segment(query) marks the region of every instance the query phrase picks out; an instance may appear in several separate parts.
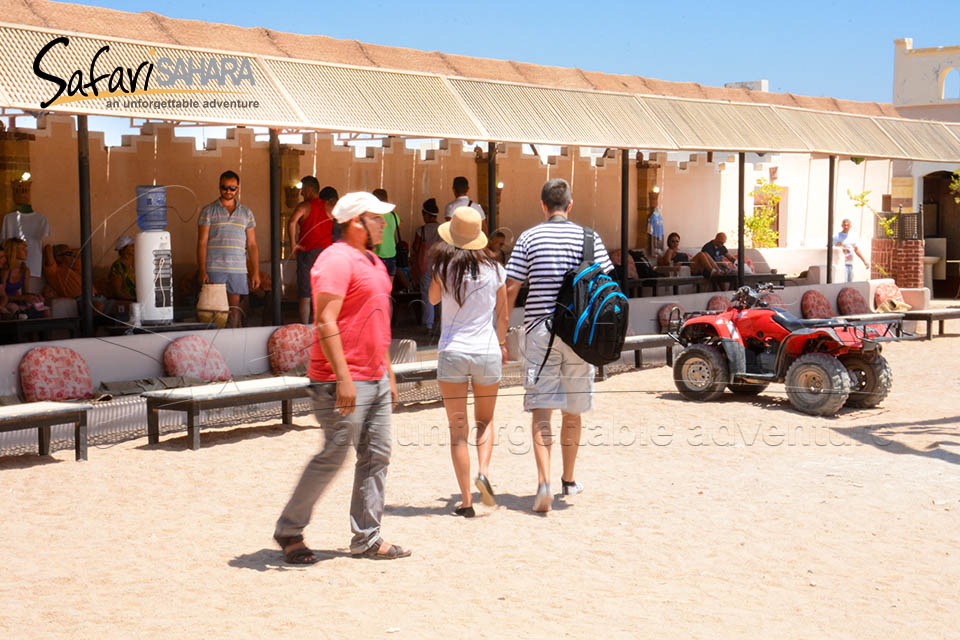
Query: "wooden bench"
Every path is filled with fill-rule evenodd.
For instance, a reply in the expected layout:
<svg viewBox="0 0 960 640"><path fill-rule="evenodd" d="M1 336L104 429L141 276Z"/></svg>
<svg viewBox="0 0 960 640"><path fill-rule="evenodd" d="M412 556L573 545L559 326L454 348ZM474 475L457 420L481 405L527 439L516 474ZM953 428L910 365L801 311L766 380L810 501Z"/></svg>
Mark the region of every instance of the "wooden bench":
<svg viewBox="0 0 960 640"><path fill-rule="evenodd" d="M672 367L673 363L673 346L678 343L668 335L664 334L647 334L641 335L627 336L621 353L630 351L634 351L635 368L641 368L643 363L642 354L643 349L650 348L665 347L666 351L665 355L667 365ZM596 378L599 380L605 379L604 367L598 367Z"/></svg>
<svg viewBox="0 0 960 640"><path fill-rule="evenodd" d="M429 360L431 361L409 362L392 364L392 368L395 377L398 384L402 382L414 382L433 379L436 379L438 362L437 360Z"/></svg>
<svg viewBox="0 0 960 640"><path fill-rule="evenodd" d="M148 438L150 444L159 444L159 410L184 411L187 415L187 428L192 450L199 449L199 426L196 419L201 410L276 401L281 401L281 419L284 424L292 424L293 410L293 399L307 397L311 383L310 378L281 376L236 382L228 381L175 389L167 389L146 392L140 395L146 399Z"/></svg>
<svg viewBox="0 0 960 640"><path fill-rule="evenodd" d="M930 340L933 336L932 330L934 321L939 322L939 334L941 337L944 333L946 319L960 318L960 308L956 307L949 307L951 308L912 310L903 313L905 320L926 321L926 339Z"/></svg>
<svg viewBox="0 0 960 640"><path fill-rule="evenodd" d="M0 407L0 431L14 431L34 428L38 428L38 445L39 455L50 455L51 437L51 426L59 424L72 423L74 427L75 453L75 460L87 460L87 411L92 408L89 404L82 403L41 401Z"/></svg>

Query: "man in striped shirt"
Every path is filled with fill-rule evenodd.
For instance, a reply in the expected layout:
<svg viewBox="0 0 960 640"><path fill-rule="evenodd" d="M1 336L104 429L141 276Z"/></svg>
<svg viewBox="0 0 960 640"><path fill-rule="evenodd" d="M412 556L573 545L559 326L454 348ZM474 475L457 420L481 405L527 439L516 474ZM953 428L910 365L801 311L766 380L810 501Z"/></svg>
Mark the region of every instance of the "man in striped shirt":
<svg viewBox="0 0 960 640"><path fill-rule="evenodd" d="M239 176L229 169L220 176L219 185L220 197L203 208L198 219L198 244L197 249L200 284L215 283L225 283L229 307L228 328L240 327L240 296L248 293L250 288L256 289L260 286L259 269L259 253L256 241L255 229L256 223L252 211L238 202ZM248 264L250 274L248 283Z"/></svg>
<svg viewBox="0 0 960 640"><path fill-rule="evenodd" d="M543 185L540 198L545 222L523 232L518 239L506 268L508 304L512 311L522 284L529 283L529 290L524 309L524 321L526 333L523 369L525 393L524 409L531 412L534 452L538 470L538 490L533 509L539 512L549 511L552 503L550 488L551 416L554 409L561 409L561 445L563 462L562 495L574 495L583 491L583 486L575 480L574 469L582 430L581 415L592 407L594 367L584 361L562 340L555 340L547 357L547 349L550 339L550 321L564 274L578 266L583 258L584 228L568 220L573 202L569 184L564 179L551 179ZM594 232L595 261L605 273L611 272L613 267L601 238Z"/></svg>

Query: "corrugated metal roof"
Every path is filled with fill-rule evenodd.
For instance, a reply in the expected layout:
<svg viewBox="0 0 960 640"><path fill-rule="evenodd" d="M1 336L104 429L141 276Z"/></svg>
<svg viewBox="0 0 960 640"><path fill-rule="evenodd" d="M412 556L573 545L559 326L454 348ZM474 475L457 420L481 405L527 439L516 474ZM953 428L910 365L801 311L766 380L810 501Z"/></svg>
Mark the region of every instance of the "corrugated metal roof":
<svg viewBox="0 0 960 640"><path fill-rule="evenodd" d="M953 136L943 123L926 121L884 118L874 118L877 123L904 151L906 155L915 160L943 161L949 159L956 162L960 162L960 140Z"/></svg>
<svg viewBox="0 0 960 640"><path fill-rule="evenodd" d="M906 154L871 117L786 107L773 107L777 113L806 143L810 151L830 154L887 158L907 158Z"/></svg>
<svg viewBox="0 0 960 640"><path fill-rule="evenodd" d="M411 136L474 139L486 139L486 132L478 126L441 76L389 71L376 69L293 61L273 58L263 58L265 63L302 113L309 127L337 131L356 131Z"/></svg>
<svg viewBox="0 0 960 640"><path fill-rule="evenodd" d="M636 99L653 113L681 149L702 150L806 152L808 147L802 138L798 135L779 118L772 108L766 105L731 103L643 96Z"/></svg>
<svg viewBox="0 0 960 640"><path fill-rule="evenodd" d="M56 94L57 84L33 74L34 59L42 48L55 38L66 35L69 45L53 45L40 62L41 70L67 81L72 89L90 81L90 62L102 47L110 47L97 58L96 73L106 75L98 82L97 94L90 87L81 91L66 91L46 110L62 112L224 123L267 124L283 126L303 124L295 111L270 80L257 59L237 54L204 51L86 36L66 32L38 30L0 26L0 84L7 93L4 106L35 110ZM122 76L126 87L132 88L131 76L143 62L154 64L148 91L130 95L119 90L111 94L109 88L111 80ZM238 78L244 68L249 67L252 84L241 80L239 86L228 76L222 86L217 81L200 90L201 75L214 73L219 78L225 62L233 78ZM183 60L185 75L175 78L161 74L158 62L175 72L177 60ZM176 106L151 104L141 105L137 98L153 103L178 100L185 104ZM136 77L138 88L146 85L147 67ZM224 106L204 108L203 102L215 99ZM256 101L258 108L246 108L236 103ZM170 86L160 86L159 81L171 77ZM107 106L113 100L120 102L118 107ZM203 68L203 72L190 75L190 71Z"/></svg>
<svg viewBox="0 0 960 640"><path fill-rule="evenodd" d="M567 89L553 89L530 85L450 78L450 82L493 140L519 142L586 146L675 149L675 143L631 95Z"/></svg>

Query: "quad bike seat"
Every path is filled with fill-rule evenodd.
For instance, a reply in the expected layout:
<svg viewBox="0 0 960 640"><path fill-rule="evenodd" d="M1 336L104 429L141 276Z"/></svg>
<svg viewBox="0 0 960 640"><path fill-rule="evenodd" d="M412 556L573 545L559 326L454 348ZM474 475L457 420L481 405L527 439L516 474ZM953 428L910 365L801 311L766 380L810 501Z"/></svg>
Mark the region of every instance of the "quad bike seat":
<svg viewBox="0 0 960 640"><path fill-rule="evenodd" d="M801 329L822 326L831 320L819 319L802 319L785 310L777 308L772 308L774 311L772 318L775 322L787 330L792 332Z"/></svg>

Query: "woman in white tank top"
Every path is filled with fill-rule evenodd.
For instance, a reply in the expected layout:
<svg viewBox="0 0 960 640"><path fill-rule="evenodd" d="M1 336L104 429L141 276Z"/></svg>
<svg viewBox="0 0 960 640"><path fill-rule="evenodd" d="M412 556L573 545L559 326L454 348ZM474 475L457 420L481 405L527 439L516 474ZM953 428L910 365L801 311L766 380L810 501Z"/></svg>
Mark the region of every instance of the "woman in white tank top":
<svg viewBox="0 0 960 640"><path fill-rule="evenodd" d="M485 505L495 505L495 497L488 478L494 440L493 418L501 373L501 364L506 361L505 339L508 322L504 269L486 249L487 239L482 230L482 218L472 207L457 208L450 221L439 226L438 233L443 241L435 244L432 251L433 277L428 291L431 304L441 303L441 334L438 349L438 382L449 422L451 435L451 455L462 498L454 514L466 517L475 516L470 488L470 461L468 443L470 425L467 415L467 396L469 385L473 384L479 472L475 482Z"/></svg>

